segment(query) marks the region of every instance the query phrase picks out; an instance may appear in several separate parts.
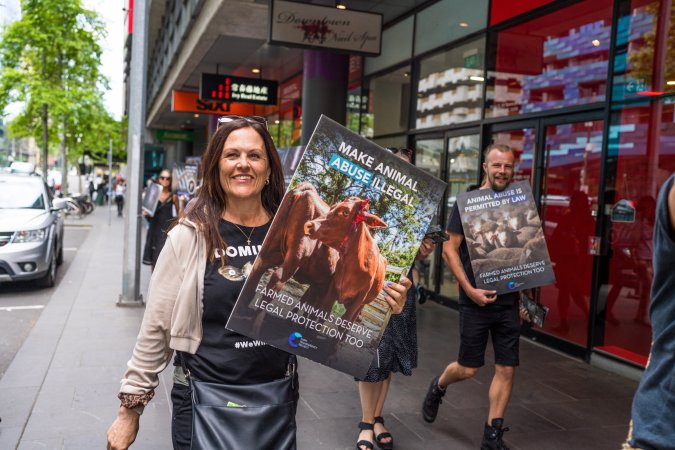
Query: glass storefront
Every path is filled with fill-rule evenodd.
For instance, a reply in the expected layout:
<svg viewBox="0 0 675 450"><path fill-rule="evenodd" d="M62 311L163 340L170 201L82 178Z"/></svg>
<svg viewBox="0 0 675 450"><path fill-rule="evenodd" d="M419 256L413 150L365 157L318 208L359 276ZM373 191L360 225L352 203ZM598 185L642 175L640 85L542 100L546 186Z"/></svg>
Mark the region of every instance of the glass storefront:
<svg viewBox="0 0 675 450"><path fill-rule="evenodd" d="M494 37L495 43L494 60L489 62L486 99L486 117L504 117L605 101L612 17L612 0L595 0L580 2L568 7L498 32Z"/></svg>
<svg viewBox="0 0 675 450"><path fill-rule="evenodd" d="M479 120L481 117L484 75L484 39L480 39L445 52L422 59L420 63L420 78L417 85L417 100L415 124L416 129L429 128Z"/></svg>
<svg viewBox="0 0 675 450"><path fill-rule="evenodd" d="M446 176L445 180L448 184L446 191L445 210L447 216L451 213L458 194L465 192L478 183L480 160L480 133L452 135L446 139L447 144L446 161ZM457 280L447 266L443 265L438 272L440 280L440 293L445 296L456 298L458 294L458 287ZM446 217L446 224L450 218Z"/></svg>
<svg viewBox="0 0 675 450"><path fill-rule="evenodd" d="M652 274L652 233L658 191L669 175L675 172L675 100L648 102L619 109L612 114L608 150L606 194L610 215L610 222L608 226L609 254L609 275L606 286L606 317L604 342L601 349L641 364L645 363L651 340L650 326L647 315ZM626 217L617 215L616 208L627 205L631 213Z"/></svg>
<svg viewBox="0 0 675 450"><path fill-rule="evenodd" d="M540 200L540 211L547 243L556 278L556 284L544 286L540 289L540 301L550 309L544 330L561 338L585 346L588 338L587 334L593 270L593 257L588 250L596 231L597 204L600 181L600 167L604 121L596 120L545 126L545 163Z"/></svg>
<svg viewBox="0 0 675 450"><path fill-rule="evenodd" d="M491 142L510 145L516 154L515 180L529 181L533 187L557 281L538 290L538 299L550 309L545 328L532 331L554 345L588 358L591 353L599 352L641 365L645 365L651 338L647 314L651 281L651 239L656 195L663 182L675 169L675 44L675 10L669 0L585 0L574 2L531 0L511 9L512 2L492 0L489 10L489 26L436 50L430 45L421 56L417 50L405 66L366 79L370 119L360 132L380 143L412 143L417 152L416 165L448 182L447 194L436 221L445 225L457 195L480 180L482 148ZM437 252L430 260L428 286L445 300L457 299L457 282ZM427 9L415 13L417 19L430 16ZM425 30L414 27L415 37Z"/></svg>
<svg viewBox="0 0 675 450"><path fill-rule="evenodd" d="M406 66L394 71L369 80L368 86L369 100L368 113L362 115L362 124L361 135L370 138L379 136L405 132L408 130L408 126L410 103L410 68Z"/></svg>

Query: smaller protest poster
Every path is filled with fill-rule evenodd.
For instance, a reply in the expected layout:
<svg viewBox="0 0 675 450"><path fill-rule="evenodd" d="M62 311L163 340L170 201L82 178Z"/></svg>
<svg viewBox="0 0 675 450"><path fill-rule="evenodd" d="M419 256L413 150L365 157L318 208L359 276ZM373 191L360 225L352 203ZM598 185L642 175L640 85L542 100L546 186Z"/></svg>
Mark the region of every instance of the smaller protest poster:
<svg viewBox="0 0 675 450"><path fill-rule="evenodd" d="M172 190L176 195L192 198L195 194L198 187L198 165L189 165L185 163L174 163L172 174Z"/></svg>
<svg viewBox="0 0 675 450"><path fill-rule="evenodd" d="M533 299L525 292L521 292L521 307L526 311L529 316L532 323L542 328L544 327L545 319L548 313L549 309L548 307L538 303Z"/></svg>
<svg viewBox="0 0 675 450"><path fill-rule="evenodd" d="M457 202L477 288L497 291L497 295L555 283L555 277L541 223L529 183L525 181L510 184L505 190L498 192L488 188L463 193L457 196Z"/></svg>
<svg viewBox="0 0 675 450"><path fill-rule="evenodd" d="M142 205L142 209L151 217L153 217L158 203L160 194L162 190L162 186L156 183L150 183L146 188L143 197Z"/></svg>

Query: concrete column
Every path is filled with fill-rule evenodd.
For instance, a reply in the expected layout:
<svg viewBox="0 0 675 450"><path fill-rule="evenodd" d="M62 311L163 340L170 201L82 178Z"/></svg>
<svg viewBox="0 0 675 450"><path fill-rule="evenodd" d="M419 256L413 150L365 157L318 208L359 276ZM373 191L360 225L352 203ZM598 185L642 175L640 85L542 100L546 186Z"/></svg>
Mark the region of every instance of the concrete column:
<svg viewBox="0 0 675 450"><path fill-rule="evenodd" d="M321 113L344 125L346 121L346 107L348 83L349 57L346 55L317 50L304 50L303 90L302 97L302 126L301 141L302 145L306 145L313 132Z"/></svg>

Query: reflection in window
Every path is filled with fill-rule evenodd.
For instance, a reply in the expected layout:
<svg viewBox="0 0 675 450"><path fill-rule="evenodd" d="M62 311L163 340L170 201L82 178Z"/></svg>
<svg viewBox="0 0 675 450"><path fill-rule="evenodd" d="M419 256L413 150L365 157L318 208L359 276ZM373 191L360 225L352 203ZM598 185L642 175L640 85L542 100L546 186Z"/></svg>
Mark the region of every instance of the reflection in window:
<svg viewBox="0 0 675 450"><path fill-rule="evenodd" d="M613 101L618 101L642 95L657 95L670 92L675 92L675 48L671 44L668 48L668 43L675 42L675 9L670 5L670 19L661 22L670 26L659 29L659 16L663 15L668 0L657 1L641 0L631 0L628 14L619 18L614 65Z"/></svg>
<svg viewBox="0 0 675 450"><path fill-rule="evenodd" d="M466 135L462 136L452 137L448 139L448 155L447 159L448 167L448 178L447 176L448 188L447 207L451 209L456 200L456 196L461 193L466 192L469 186L478 182L478 172L480 157L480 150L479 146L480 140L479 135Z"/></svg>
<svg viewBox="0 0 675 450"><path fill-rule="evenodd" d="M624 218L611 216L606 238L609 245L610 259L604 345L599 348L644 365L646 362L651 340L650 327L647 316L652 273L651 269L652 235L657 194L662 185L675 170L675 105L669 101L664 101L632 106L616 111L612 116L609 134L605 200L609 205L628 204L633 207L633 217Z"/></svg>
<svg viewBox="0 0 675 450"><path fill-rule="evenodd" d="M603 101L605 96L611 30L612 2L608 0L586 0L548 15L510 28L497 34L495 60L491 62L494 69L488 72L486 116L491 117L508 116Z"/></svg>
<svg viewBox="0 0 675 450"><path fill-rule="evenodd" d="M484 38L471 43L422 60L420 66L420 79L417 91L416 128L428 128L465 122L480 119L482 102L484 73L483 69L484 55L483 57Z"/></svg>
<svg viewBox="0 0 675 450"><path fill-rule="evenodd" d="M368 84L368 88L370 99L367 114L362 114L362 124L361 135L369 138L384 135L403 132L408 129L410 94L410 67L405 67L379 77L371 79Z"/></svg>

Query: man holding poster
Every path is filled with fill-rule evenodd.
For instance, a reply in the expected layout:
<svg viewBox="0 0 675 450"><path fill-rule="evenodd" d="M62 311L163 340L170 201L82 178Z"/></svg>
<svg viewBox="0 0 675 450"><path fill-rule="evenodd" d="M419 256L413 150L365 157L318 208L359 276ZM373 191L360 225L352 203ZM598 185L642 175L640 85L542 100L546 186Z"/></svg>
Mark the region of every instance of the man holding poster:
<svg viewBox="0 0 675 450"><path fill-rule="evenodd" d="M508 428L503 428L503 416L512 391L515 368L519 363L519 343L520 331L519 310L519 291L498 295L496 290L477 289L457 203L455 203L448 227L449 240L443 246L443 258L459 282L460 346L458 360L448 365L440 376L433 379L424 400L422 411L424 419L429 423L435 420L441 400L448 385L473 377L484 364L484 358L489 334L492 334L495 357L495 373L489 391L489 412L481 446L482 450L498 450L507 449L501 437ZM515 157L512 149L508 146L492 144L485 149L483 166L484 176L481 188L490 188L496 192L503 192L513 179ZM529 320L525 312L520 314L524 320Z"/></svg>

